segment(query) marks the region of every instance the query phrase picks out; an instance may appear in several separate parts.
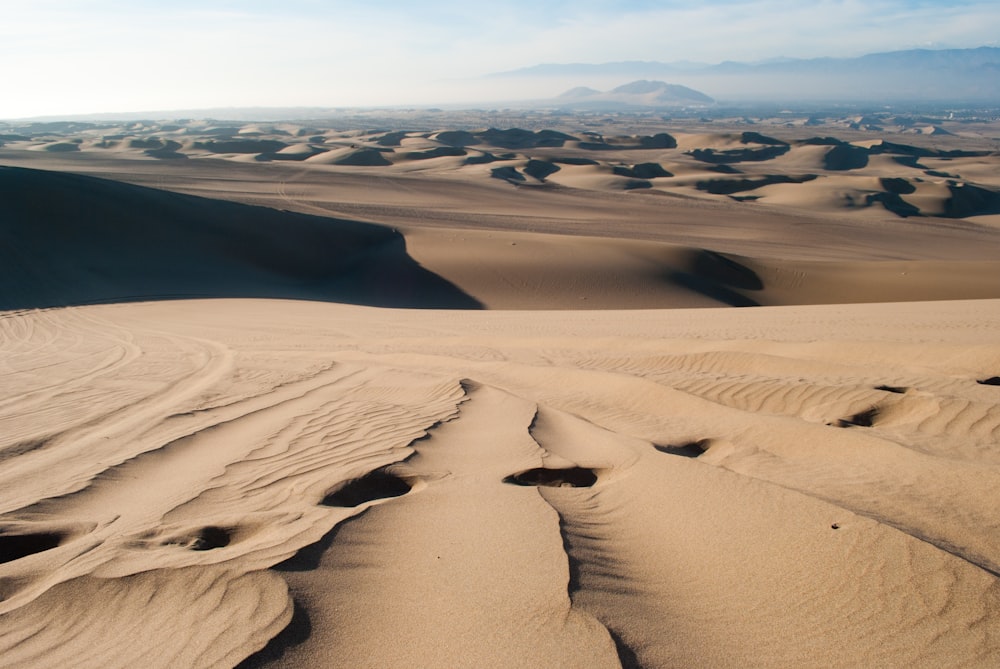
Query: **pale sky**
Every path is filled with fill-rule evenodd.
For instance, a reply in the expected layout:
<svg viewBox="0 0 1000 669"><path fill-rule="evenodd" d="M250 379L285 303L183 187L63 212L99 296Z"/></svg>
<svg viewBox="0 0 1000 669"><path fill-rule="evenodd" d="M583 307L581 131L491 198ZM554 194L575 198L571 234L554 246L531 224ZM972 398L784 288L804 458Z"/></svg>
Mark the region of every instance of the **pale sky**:
<svg viewBox="0 0 1000 669"><path fill-rule="evenodd" d="M910 48L963 48L1000 45L1000 4L995 0L720 0L709 2L662 0L507 0L502 2L377 0L0 0L0 119L63 114L249 106L351 106L515 100L518 92L498 89L496 82L476 81L481 75L544 63L596 63L627 60L721 62L727 60L754 61L778 57L845 57Z"/></svg>

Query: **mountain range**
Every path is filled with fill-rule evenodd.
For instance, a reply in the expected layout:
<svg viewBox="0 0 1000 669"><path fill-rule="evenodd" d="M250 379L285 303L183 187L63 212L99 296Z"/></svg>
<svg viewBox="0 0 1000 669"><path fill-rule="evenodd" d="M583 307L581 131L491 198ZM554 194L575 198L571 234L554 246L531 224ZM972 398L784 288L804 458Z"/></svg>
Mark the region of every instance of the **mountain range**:
<svg viewBox="0 0 1000 669"><path fill-rule="evenodd" d="M598 63L544 64L486 75L490 79L550 80L552 89L602 85L614 86L630 80L667 79L676 85L698 89L719 100L824 101L858 102L862 101L909 102L1000 103L1000 47L980 47L972 49L929 50L919 49L871 54L854 58L779 59L754 63L728 61L720 63L630 61Z"/></svg>

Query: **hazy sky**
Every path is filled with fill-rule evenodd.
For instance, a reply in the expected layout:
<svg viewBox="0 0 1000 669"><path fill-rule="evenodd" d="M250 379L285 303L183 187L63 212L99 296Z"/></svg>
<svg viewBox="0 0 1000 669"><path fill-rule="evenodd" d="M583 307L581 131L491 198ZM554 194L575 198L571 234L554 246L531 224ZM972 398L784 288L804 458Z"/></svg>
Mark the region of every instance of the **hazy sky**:
<svg viewBox="0 0 1000 669"><path fill-rule="evenodd" d="M497 84L474 80L479 75L542 63L599 62L635 60L720 62L726 60L752 61L778 57L852 56L908 48L958 48L999 45L1000 5L996 0L935 1L917 0L721 0L709 2L662 0L507 0L503 2L375 0L0 0L0 119L39 115L238 106L344 106L510 99L516 92L491 88Z"/></svg>

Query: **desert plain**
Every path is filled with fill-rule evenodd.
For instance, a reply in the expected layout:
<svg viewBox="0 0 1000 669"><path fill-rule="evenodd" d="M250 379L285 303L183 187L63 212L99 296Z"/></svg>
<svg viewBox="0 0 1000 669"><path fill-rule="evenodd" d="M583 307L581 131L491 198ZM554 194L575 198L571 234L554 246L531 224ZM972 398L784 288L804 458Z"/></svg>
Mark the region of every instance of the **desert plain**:
<svg viewBox="0 0 1000 669"><path fill-rule="evenodd" d="M644 117L526 117L498 129L458 114L375 123L161 121L29 124L4 128L0 140L0 665L6 667L997 667L1000 661L1000 122L881 114L668 120Z"/></svg>

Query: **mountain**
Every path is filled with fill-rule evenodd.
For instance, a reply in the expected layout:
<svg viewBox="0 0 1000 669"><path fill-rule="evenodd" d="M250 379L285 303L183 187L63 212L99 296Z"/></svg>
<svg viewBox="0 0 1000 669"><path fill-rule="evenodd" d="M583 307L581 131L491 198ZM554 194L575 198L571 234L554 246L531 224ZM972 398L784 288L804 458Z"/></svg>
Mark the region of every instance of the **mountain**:
<svg viewBox="0 0 1000 669"><path fill-rule="evenodd" d="M565 92L557 97L557 101L564 106L580 108L650 107L703 106L713 104L715 100L701 92L685 86L665 83L661 81L639 80L616 87L606 93L587 87L576 87Z"/></svg>
<svg viewBox="0 0 1000 669"><path fill-rule="evenodd" d="M558 98L563 99L570 100L585 99L601 95L601 91L584 86L578 86L567 91L558 96Z"/></svg>
<svg viewBox="0 0 1000 669"><path fill-rule="evenodd" d="M967 102L1000 104L1000 47L980 47L972 49L929 50L919 49L871 54L855 58L776 59L760 63L725 62L714 64L679 62L628 61L607 63L542 64L516 70L491 74L486 77L530 81L548 80L551 88L600 82L611 86L630 80L668 79L678 85L703 90L716 99L737 100L872 102L946 102L958 104Z"/></svg>

